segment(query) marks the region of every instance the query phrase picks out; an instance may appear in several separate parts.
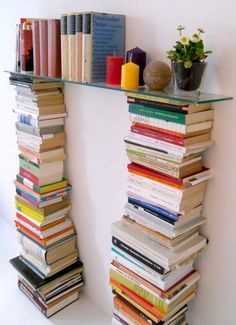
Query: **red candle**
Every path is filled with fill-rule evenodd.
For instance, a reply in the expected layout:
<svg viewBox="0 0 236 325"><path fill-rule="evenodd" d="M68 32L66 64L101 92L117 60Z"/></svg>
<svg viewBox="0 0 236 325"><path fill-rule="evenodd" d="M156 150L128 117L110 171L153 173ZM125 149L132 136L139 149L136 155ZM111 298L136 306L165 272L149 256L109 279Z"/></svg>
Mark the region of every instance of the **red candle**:
<svg viewBox="0 0 236 325"><path fill-rule="evenodd" d="M123 63L123 57L113 56L109 56L107 57L106 58L106 83L109 84L116 85L120 85L121 81L121 67Z"/></svg>

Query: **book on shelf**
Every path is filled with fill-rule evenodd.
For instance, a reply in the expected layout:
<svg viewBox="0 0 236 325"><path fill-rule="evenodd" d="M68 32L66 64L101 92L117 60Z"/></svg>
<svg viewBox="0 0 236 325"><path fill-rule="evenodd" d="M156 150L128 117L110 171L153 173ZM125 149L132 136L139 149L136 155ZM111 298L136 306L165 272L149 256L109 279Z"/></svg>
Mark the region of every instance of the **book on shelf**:
<svg viewBox="0 0 236 325"><path fill-rule="evenodd" d="M83 12L82 31L82 83L104 82L106 78L106 57L116 54L118 56L124 57L125 53L125 16L123 15L94 12Z"/></svg>
<svg viewBox="0 0 236 325"><path fill-rule="evenodd" d="M68 41L68 26L67 19L68 21L68 16L67 14L63 14L60 18L61 34L61 74L63 79L69 80L69 60Z"/></svg>
<svg viewBox="0 0 236 325"><path fill-rule="evenodd" d="M67 22L68 28L67 26L68 36L68 52L69 70L69 80L76 80L76 14L74 13L72 13L67 15Z"/></svg>
<svg viewBox="0 0 236 325"><path fill-rule="evenodd" d="M47 19L40 19L39 22L39 36L40 60L40 75L43 76L48 76L48 23Z"/></svg>
<svg viewBox="0 0 236 325"><path fill-rule="evenodd" d="M30 21L26 21L22 23L21 23L19 28L20 36L20 44L19 48L20 56L20 68L21 72L33 72L33 49L32 28L32 22Z"/></svg>
<svg viewBox="0 0 236 325"><path fill-rule="evenodd" d="M60 20L58 19L49 19L47 20L48 28L48 77L59 78L61 77L61 37L60 24Z"/></svg>
<svg viewBox="0 0 236 325"><path fill-rule="evenodd" d="M75 39L76 37L75 46L75 80L79 82L82 82L82 32L83 18L83 14L81 13L77 13L76 15L75 28L76 32Z"/></svg>
<svg viewBox="0 0 236 325"><path fill-rule="evenodd" d="M64 87L64 83L61 81L52 81L44 78L36 77L32 75L26 74L22 74L20 75L15 73L11 73L9 78L10 84L16 86L16 87L20 87L34 91L38 90L53 89L57 88L60 89Z"/></svg>
<svg viewBox="0 0 236 325"><path fill-rule="evenodd" d="M34 70L33 71L35 75L40 75L40 48L39 31L39 20L33 20L32 23L32 33L33 51L33 66Z"/></svg>

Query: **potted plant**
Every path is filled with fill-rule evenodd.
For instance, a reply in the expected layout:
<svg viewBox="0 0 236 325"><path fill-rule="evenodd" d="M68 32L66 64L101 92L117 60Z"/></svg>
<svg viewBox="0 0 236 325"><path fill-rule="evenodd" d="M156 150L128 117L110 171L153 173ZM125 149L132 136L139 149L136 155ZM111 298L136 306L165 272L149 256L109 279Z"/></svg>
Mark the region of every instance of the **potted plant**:
<svg viewBox="0 0 236 325"><path fill-rule="evenodd" d="M171 59L172 66L172 70L175 83L178 88L185 90L197 90L200 86L204 72L206 67L206 63L204 61L212 51L205 51L203 41L201 36L204 32L203 28L197 28L197 32L194 33L189 37L185 35L182 35L182 31L186 28L183 26L178 24L177 29L179 33L179 39L174 47L166 53L169 55L167 57Z"/></svg>

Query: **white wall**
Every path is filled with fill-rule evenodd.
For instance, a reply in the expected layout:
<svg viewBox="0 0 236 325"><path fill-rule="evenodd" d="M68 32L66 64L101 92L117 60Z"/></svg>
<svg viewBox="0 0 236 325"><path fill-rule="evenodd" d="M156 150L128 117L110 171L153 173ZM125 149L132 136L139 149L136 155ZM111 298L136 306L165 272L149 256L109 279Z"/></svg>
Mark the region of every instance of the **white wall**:
<svg viewBox="0 0 236 325"><path fill-rule="evenodd" d="M185 24L190 32L200 25L206 29L205 37L207 48L214 51L209 58L204 90L208 92L235 95L236 79L235 41L236 27L235 13L236 9L235 1L229 0L217 3L213 0L192 2L186 0L172 1L142 0L58 1L34 0L17 1L12 0L2 2L0 25L1 35L0 68L1 109L0 130L1 157L0 162L0 182L1 186L0 203L1 216L12 223L14 214L14 205L13 201L14 191L13 180L17 170L17 160L13 112L14 94L8 83L8 76L1 71L13 68L14 56L14 26L20 17L46 17L57 18L62 13L89 10L127 14L127 50L137 45L147 51L149 60L160 59L168 62L165 53L171 47L177 36L175 28L178 23ZM108 273L110 257L110 223L120 218L125 198L126 159L122 139L128 128L127 105L123 94L110 91L66 84L66 99L69 115L67 122L67 145L68 159L66 167L67 175L73 187L72 201L73 209L71 214L78 232L80 256L85 263L86 293L106 313L111 313L111 294L108 284ZM217 145L204 156L206 164L214 169L215 178L209 184L205 199L204 214L209 220L203 231L211 240L206 251L197 262L202 276L199 285L199 293L191 305L190 324L197 325L234 325L236 321L235 303L236 299L236 255L235 251L236 241L235 195L236 191L236 141L235 122L236 118L235 101L215 105L215 125L213 135Z"/></svg>

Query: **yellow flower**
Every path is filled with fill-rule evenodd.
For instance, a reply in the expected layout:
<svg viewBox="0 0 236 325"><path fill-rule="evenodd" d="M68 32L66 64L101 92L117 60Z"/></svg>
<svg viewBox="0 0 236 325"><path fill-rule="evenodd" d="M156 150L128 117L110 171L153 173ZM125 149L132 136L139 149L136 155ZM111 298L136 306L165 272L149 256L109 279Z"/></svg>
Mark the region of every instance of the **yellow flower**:
<svg viewBox="0 0 236 325"><path fill-rule="evenodd" d="M192 37L191 35L190 40L194 43L198 43L201 39L199 34L198 33L194 33L193 35L192 33Z"/></svg>
<svg viewBox="0 0 236 325"><path fill-rule="evenodd" d="M186 36L182 36L180 39L180 43L184 45L188 45L189 43L189 38Z"/></svg>

